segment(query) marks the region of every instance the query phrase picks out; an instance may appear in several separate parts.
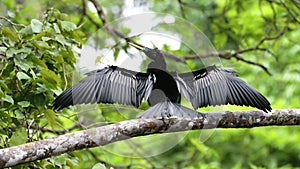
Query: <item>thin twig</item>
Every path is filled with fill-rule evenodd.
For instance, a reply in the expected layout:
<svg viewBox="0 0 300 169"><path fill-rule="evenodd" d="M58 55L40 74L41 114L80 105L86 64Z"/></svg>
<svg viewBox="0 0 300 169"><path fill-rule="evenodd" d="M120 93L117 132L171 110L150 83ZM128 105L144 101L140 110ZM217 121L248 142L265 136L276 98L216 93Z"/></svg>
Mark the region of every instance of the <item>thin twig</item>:
<svg viewBox="0 0 300 169"><path fill-rule="evenodd" d="M24 27L22 28L26 27L26 26L22 24L18 24L13 22L9 19L5 17L1 16L0 15L0 19L3 19L10 23L12 25L20 27Z"/></svg>
<svg viewBox="0 0 300 169"><path fill-rule="evenodd" d="M272 74L268 69L268 68L263 65L259 63L247 60L239 56L240 55L235 55L234 58L236 58L236 59L244 62L250 64L258 66L262 68L268 75L272 76Z"/></svg>

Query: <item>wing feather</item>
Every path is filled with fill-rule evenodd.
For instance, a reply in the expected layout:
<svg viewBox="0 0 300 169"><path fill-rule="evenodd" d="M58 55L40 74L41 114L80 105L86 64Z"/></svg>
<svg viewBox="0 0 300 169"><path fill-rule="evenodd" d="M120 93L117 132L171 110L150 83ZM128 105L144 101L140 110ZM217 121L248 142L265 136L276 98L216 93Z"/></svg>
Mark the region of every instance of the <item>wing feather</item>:
<svg viewBox="0 0 300 169"><path fill-rule="evenodd" d="M132 71L114 66L110 66L103 69L97 70L89 73L87 77L77 83L73 86L69 88L56 98L53 105L54 109L59 110L70 105L92 103L116 103L136 106L137 107L140 105L143 98L148 98L152 89L154 80L155 78L153 74Z"/></svg>
<svg viewBox="0 0 300 169"><path fill-rule="evenodd" d="M262 110L266 112L271 110L270 104L268 100L261 94L259 92L237 76L235 70L226 68L222 68L214 66L210 66L206 68L198 70L191 73L186 73L173 75L176 81L181 93L190 101L195 109L200 107L230 104L235 105L242 105L255 107Z"/></svg>

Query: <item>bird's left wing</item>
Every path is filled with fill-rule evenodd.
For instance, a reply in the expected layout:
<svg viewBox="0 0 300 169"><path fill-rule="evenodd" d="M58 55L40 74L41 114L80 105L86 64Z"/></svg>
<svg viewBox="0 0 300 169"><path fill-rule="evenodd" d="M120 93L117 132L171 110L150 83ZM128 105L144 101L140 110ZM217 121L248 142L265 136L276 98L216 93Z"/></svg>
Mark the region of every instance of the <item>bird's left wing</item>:
<svg viewBox="0 0 300 169"><path fill-rule="evenodd" d="M232 69L226 68L222 68L214 66L209 66L209 67L202 69L189 73L177 74L173 76L177 83L178 87L180 91L192 104L195 109L200 107L230 104L243 106L242 105L255 107L260 109L266 112L271 110L270 104L268 100L261 94L255 89L248 84L240 78L236 76L236 71Z"/></svg>
<svg viewBox="0 0 300 169"><path fill-rule="evenodd" d="M61 94L54 100L53 109L59 110L70 105L80 104L87 103L116 103L128 105L139 107L143 98L147 99L149 96L152 89L155 78L153 74L137 72L114 66L110 66L105 68L98 70L90 72L85 78L66 90Z"/></svg>

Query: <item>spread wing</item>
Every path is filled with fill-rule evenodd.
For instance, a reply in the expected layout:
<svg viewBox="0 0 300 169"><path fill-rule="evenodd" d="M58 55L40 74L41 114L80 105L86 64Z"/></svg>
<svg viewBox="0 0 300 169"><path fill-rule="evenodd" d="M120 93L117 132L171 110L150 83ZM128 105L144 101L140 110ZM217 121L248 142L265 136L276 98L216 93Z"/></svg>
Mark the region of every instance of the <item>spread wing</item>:
<svg viewBox="0 0 300 169"><path fill-rule="evenodd" d="M91 72L85 78L66 90L54 100L54 104L53 105L54 109L59 110L70 105L80 104L87 103L116 103L136 106L137 107L140 105L143 98L148 99L149 96L152 89L155 78L153 74L132 71L114 66L109 66L109 67Z"/></svg>
<svg viewBox="0 0 300 169"><path fill-rule="evenodd" d="M214 66L209 66L209 67L189 73L178 74L173 78L176 80L178 87L180 91L192 104L195 109L211 105L223 105L227 104L238 105L242 106L242 105L255 107L262 110L266 112L271 110L270 104L268 100L261 94L255 89L248 84L240 78L236 76L236 71L232 69L225 68L221 68Z"/></svg>

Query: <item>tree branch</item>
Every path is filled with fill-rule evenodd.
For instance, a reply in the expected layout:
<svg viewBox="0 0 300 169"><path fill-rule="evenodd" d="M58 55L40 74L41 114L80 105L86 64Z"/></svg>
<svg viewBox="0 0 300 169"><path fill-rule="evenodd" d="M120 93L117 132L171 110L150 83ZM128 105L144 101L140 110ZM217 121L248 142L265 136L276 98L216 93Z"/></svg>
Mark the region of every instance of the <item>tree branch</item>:
<svg viewBox="0 0 300 169"><path fill-rule="evenodd" d="M266 126L300 125L300 109L284 109L282 110L273 110L272 114L270 115L258 110L249 111L229 112L201 113L201 117L193 119L166 119L162 120L156 119L137 119L125 121L113 124L62 135L48 139L43 140L3 149L0 150L0 168L7 167L42 159L64 153L91 147L102 146L115 142L128 139L139 136L191 130L195 130L219 128L248 128Z"/></svg>

